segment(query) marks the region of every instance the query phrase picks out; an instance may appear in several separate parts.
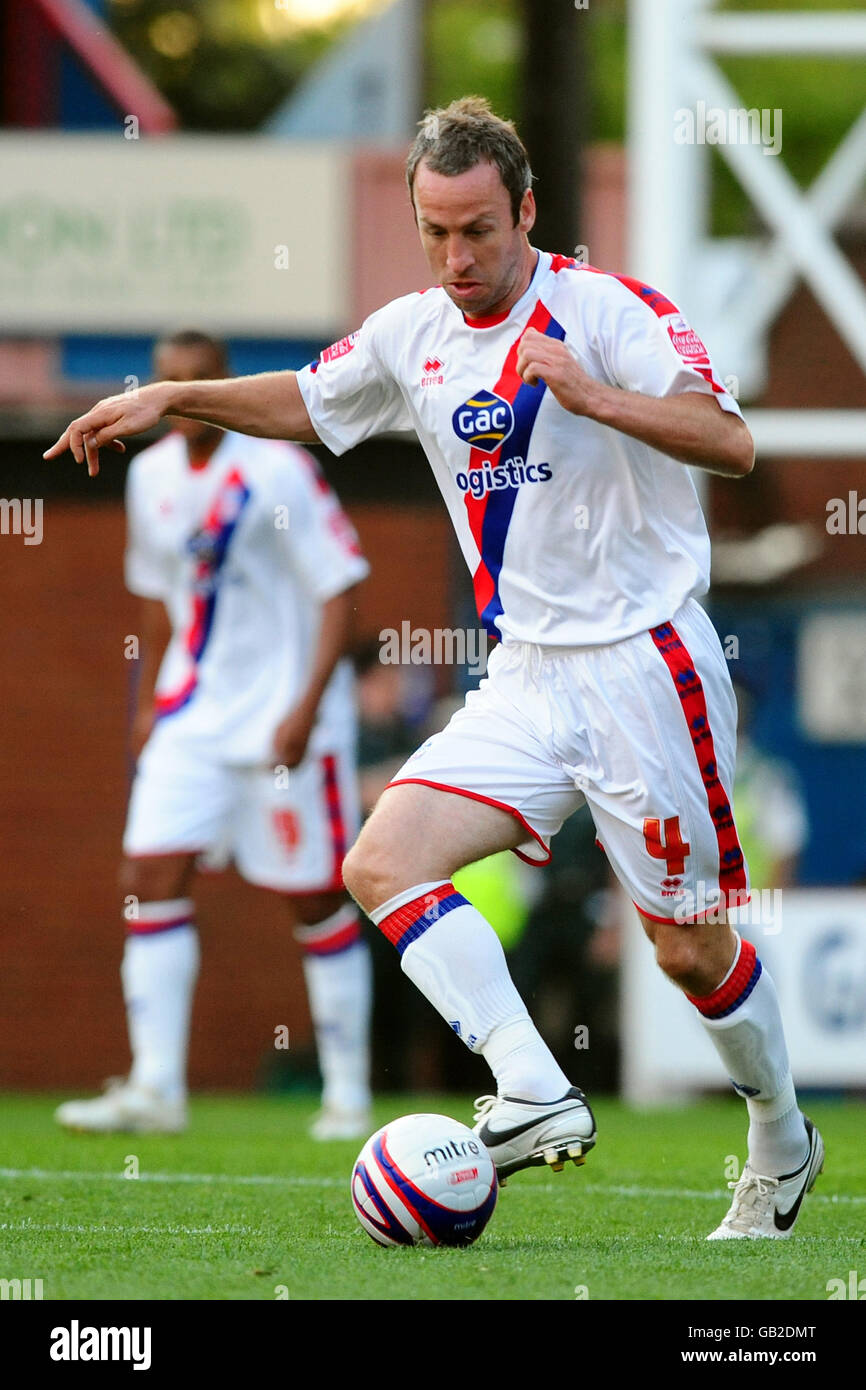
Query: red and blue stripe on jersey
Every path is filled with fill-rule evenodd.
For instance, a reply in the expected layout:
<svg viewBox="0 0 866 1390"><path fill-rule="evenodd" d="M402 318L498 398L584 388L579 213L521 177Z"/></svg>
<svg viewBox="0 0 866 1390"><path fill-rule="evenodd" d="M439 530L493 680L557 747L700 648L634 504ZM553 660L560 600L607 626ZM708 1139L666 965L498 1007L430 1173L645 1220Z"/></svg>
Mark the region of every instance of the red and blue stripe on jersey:
<svg viewBox="0 0 866 1390"><path fill-rule="evenodd" d="M593 274L608 275L620 283L645 304L660 318L681 314L679 308L661 292L643 282L631 277L601 270L596 267L584 264L581 268ZM725 388L715 377L708 355L682 359L689 367L703 377L711 387L714 393L725 394ZM577 269L578 263L565 257L554 256L552 268L557 271L570 266ZM675 352L679 350L672 338L672 342Z"/></svg>
<svg viewBox="0 0 866 1390"><path fill-rule="evenodd" d="M518 486L488 492L480 499L467 493L465 500L470 529L480 555L480 561L473 575L473 585L479 618L491 636L498 639L501 635L495 622L503 612L499 583L508 531L519 491ZM565 331L539 299L526 325L509 350L500 377L493 389L494 393L509 402L513 411L515 424L511 435L492 453L473 446L470 453L469 471L495 467L502 461L503 449L507 446L506 459L517 458L527 461L532 432L547 387L542 381L534 387L523 381L517 370L517 358L520 341L527 328L532 328L556 340L564 341Z"/></svg>
<svg viewBox="0 0 866 1390"><path fill-rule="evenodd" d="M192 617L184 637L184 648L192 666L190 674L179 688L170 694L158 696L155 702L157 718L162 718L175 713L190 702L198 685L198 667L212 632L218 594L219 580L235 530L251 494L239 469L234 467L224 478L202 525L188 543L196 559L192 579Z"/></svg>

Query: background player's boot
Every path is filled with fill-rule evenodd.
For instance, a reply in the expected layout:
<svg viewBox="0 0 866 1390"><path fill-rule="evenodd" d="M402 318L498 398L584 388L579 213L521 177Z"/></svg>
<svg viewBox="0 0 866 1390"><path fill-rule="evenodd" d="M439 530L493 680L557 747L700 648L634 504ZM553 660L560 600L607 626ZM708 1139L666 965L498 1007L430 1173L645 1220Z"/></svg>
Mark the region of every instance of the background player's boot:
<svg viewBox="0 0 866 1390"><path fill-rule="evenodd" d="M732 1205L719 1227L708 1236L708 1240L769 1238L782 1239L790 1237L803 1199L812 1189L824 1163L824 1145L820 1134L808 1118L804 1117L809 1143L809 1151L803 1164L794 1172L777 1177L764 1176L755 1172L747 1161L739 1182L729 1184L734 1190Z"/></svg>
<svg viewBox="0 0 866 1390"><path fill-rule="evenodd" d="M331 1105L325 1105L312 1119L309 1131L311 1137L319 1141L366 1138L372 1132L373 1126L372 1113L367 1109L340 1109Z"/></svg>
<svg viewBox="0 0 866 1390"><path fill-rule="evenodd" d="M158 1132L175 1133L185 1130L187 1123L186 1106L184 1100L170 1101L153 1089L133 1084L126 1078L114 1078L106 1083L104 1094L94 1099L69 1101L60 1105L55 1112L55 1119L62 1127L78 1131L101 1133L123 1132L134 1133Z"/></svg>
<svg viewBox="0 0 866 1390"><path fill-rule="evenodd" d="M511 1097L484 1096L475 1101L474 1131L488 1149L500 1180L523 1168L547 1164L555 1171L560 1171L568 1158L579 1166L596 1141L596 1127L592 1112L580 1088L571 1087L560 1100L553 1102L534 1102Z"/></svg>

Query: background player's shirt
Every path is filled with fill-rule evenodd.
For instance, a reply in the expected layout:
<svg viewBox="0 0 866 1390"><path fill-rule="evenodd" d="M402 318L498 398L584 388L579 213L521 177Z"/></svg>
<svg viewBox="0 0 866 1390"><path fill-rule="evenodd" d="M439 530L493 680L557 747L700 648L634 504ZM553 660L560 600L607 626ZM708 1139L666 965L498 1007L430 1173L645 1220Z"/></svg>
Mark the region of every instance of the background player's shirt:
<svg viewBox="0 0 866 1390"><path fill-rule="evenodd" d="M705 593L709 582L709 538L689 469L642 442L564 409L544 385L528 387L516 373L517 342L528 325L564 342L588 374L610 385L656 397L694 391L714 395L722 409L739 415L739 408L715 375L705 347L669 299L640 283L540 251L532 283L507 315L469 323L440 287L395 300L368 318L358 332L334 345L297 376L316 433L336 454L383 430L415 430L445 499L473 580L479 616L493 636L567 647L621 640L669 619L687 598Z"/></svg>
<svg viewBox="0 0 866 1390"><path fill-rule="evenodd" d="M369 568L360 551L356 533L312 457L298 446L228 432L204 468L191 468L182 436L172 432L132 461L127 478L128 541L125 566L127 587L136 595L164 601L174 631L156 681L157 709L164 732L195 743L202 753L227 763L246 764L274 761L272 742L277 725L293 707L307 685L323 603L365 577ZM321 752L354 737L353 676L349 662L339 662L321 701L308 752Z"/></svg>

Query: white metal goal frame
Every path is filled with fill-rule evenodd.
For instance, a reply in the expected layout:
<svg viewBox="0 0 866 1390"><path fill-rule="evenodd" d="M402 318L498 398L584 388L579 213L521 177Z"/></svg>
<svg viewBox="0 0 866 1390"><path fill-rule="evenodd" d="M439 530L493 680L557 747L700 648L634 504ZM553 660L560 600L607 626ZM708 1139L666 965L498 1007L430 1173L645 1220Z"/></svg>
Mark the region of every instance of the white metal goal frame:
<svg viewBox="0 0 866 1390"><path fill-rule="evenodd" d="M866 376L866 288L835 240L833 233L862 189L866 171L866 106L808 189L801 190L778 153L770 155L754 136L760 126L745 119L744 103L714 59L721 54L812 54L830 57L866 56L866 13L851 11L720 12L714 0L630 0L628 149L629 269L665 292L705 331L719 369L738 378L740 395L747 399L760 393L766 377L766 345L772 323L801 276ZM748 416L759 455L858 457L866 456L866 409L790 409L750 409ZM725 159L770 231L770 238L711 238L709 234L709 144ZM691 142L677 142L677 124L689 110L705 122ZM715 113L712 129L706 124L707 113Z"/></svg>

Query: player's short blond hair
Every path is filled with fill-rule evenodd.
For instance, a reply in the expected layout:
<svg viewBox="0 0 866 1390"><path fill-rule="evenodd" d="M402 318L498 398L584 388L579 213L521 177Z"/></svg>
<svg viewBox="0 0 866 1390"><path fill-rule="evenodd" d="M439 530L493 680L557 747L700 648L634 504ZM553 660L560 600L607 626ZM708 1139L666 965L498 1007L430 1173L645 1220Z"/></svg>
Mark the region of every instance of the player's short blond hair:
<svg viewBox="0 0 866 1390"><path fill-rule="evenodd" d="M425 114L407 158L406 175L410 198L414 202L413 193L415 176L422 159L432 172L451 177L465 172L481 162L489 162L497 168L510 198L514 225L518 224L523 196L532 185L533 178L527 153L513 123L496 115L484 97L466 96Z"/></svg>

